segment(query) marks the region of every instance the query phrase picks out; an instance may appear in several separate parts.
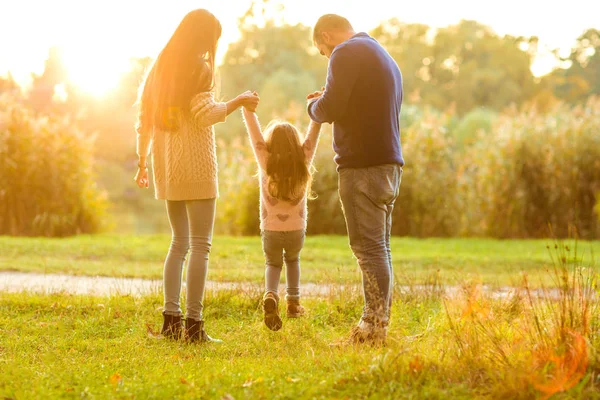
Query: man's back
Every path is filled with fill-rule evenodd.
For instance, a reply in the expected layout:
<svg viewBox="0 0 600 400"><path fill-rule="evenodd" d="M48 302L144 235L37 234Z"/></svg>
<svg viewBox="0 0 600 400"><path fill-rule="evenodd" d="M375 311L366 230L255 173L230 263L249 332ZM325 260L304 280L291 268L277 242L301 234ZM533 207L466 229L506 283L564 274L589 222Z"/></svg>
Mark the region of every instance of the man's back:
<svg viewBox="0 0 600 400"><path fill-rule="evenodd" d="M377 41L364 33L359 33L337 46L333 52L330 59L326 90L323 97L309 106L309 113L316 122L334 122L334 146L336 153L336 161L339 168L356 168L387 164L404 164L400 142L399 117L403 94L402 89L402 76L396 63Z"/></svg>

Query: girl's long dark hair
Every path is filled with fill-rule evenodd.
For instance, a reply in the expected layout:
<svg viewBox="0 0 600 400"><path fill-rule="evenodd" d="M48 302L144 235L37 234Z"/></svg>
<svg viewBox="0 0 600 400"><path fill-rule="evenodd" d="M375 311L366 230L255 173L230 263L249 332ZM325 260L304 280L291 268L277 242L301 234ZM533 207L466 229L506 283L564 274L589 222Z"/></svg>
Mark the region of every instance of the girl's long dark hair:
<svg viewBox="0 0 600 400"><path fill-rule="evenodd" d="M300 134L294 126L288 123L283 123L279 122L270 124L266 131L266 141L267 149L269 153L266 172L267 178L268 191L271 196L278 199L286 201L295 201L303 198L307 192L311 192L311 186L312 176L306 161L300 138Z"/></svg>
<svg viewBox="0 0 600 400"><path fill-rule="evenodd" d="M213 14L204 9L198 9L190 12L185 16L166 45L160 53L149 70L141 87L138 99L139 106L138 129L148 129L155 127L165 130L177 130L179 116L188 116L190 112L190 101L197 93L210 91L214 88L215 64L215 57L217 46L222 30L220 22Z"/></svg>

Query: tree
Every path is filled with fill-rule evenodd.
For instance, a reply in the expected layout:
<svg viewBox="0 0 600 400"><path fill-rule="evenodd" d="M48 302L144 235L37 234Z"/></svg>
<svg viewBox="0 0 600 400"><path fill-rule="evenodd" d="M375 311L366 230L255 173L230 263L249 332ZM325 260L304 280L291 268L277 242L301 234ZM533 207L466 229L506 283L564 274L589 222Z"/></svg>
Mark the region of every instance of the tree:
<svg viewBox="0 0 600 400"><path fill-rule="evenodd" d="M571 53L570 57L572 64L569 69L571 75L580 75L589 83L589 94L600 94L600 30L596 29L588 29L577 39L576 44Z"/></svg>
<svg viewBox="0 0 600 400"><path fill-rule="evenodd" d="M520 104L532 96L534 88L533 76L530 69L532 58L537 48L537 38L528 38L507 36L501 37L496 34L488 27L473 21L461 21L459 24L440 29L430 39L431 28L422 24L405 24L395 19L390 19L370 32L388 51L398 64L403 73L405 93L410 101L430 105L442 110L454 103L458 112L462 114L476 107L485 107L498 110L512 103Z"/></svg>
<svg viewBox="0 0 600 400"><path fill-rule="evenodd" d="M434 39L432 60L429 68L431 79L428 93L422 94L427 102L439 108L444 108L449 102L455 102L458 113L463 113L477 106L481 106L499 110L512 103L521 104L533 94L534 82L531 70L531 52L522 49L536 46L537 42L536 38L526 38L507 36L501 37L497 35L488 27L473 21L461 21L458 25L451 26L439 30ZM446 104L440 104L441 100Z"/></svg>
<svg viewBox="0 0 600 400"><path fill-rule="evenodd" d="M302 25L286 25L278 26L272 21L267 21L264 27L250 26L241 25L241 38L236 42L230 45L220 69L222 85L222 93L229 98L244 90L261 88L269 77L278 71L282 70L294 75L310 74L319 82L324 82L327 66L325 59L316 55L310 38L310 28ZM315 88L306 88L307 94Z"/></svg>
<svg viewBox="0 0 600 400"><path fill-rule="evenodd" d="M262 100L258 113L265 124L271 118L291 117L291 122L298 120L307 121L306 112L296 112L288 116L289 109L298 110L298 105L304 106L306 95L324 85L327 69L327 60L318 54L312 43L311 28L300 24L294 25L285 24L273 18L268 18L260 24L257 23L257 8L255 3L239 21L240 38L237 42L230 44L219 71L221 85L220 90L221 97L229 99L246 90L258 90ZM217 133L222 136L246 135L240 117L236 114L226 127L217 126ZM268 4L262 3L264 16L264 9Z"/></svg>
<svg viewBox="0 0 600 400"><path fill-rule="evenodd" d="M538 86L538 97L542 96L547 97L551 95L556 98L572 103L584 103L590 95L596 95L600 94L600 30L594 29L588 29L582 35L578 37L568 57L560 57L557 50L554 51L556 59L561 65L542 78Z"/></svg>
<svg viewBox="0 0 600 400"><path fill-rule="evenodd" d="M45 62L43 74L39 75L32 74L33 80L31 90L28 96L28 100L33 108L38 111L43 111L52 106L55 89L59 84L65 83L67 75L66 69L63 63L60 49L53 47L49 49L48 57Z"/></svg>
<svg viewBox="0 0 600 400"><path fill-rule="evenodd" d="M420 94L429 83L430 79L428 68L431 61L432 49L427 36L430 31L429 26L422 24L405 24L394 18L383 23L370 32L371 36L377 39L386 49L394 59L401 67L403 78L404 90L407 95L415 98L415 102L420 98Z"/></svg>
<svg viewBox="0 0 600 400"><path fill-rule="evenodd" d="M566 81L571 84L567 89L567 101L582 101L590 95L595 94L600 94L600 30L596 29L588 29L577 39L575 44L568 59L570 66L565 72L564 76ZM577 90L577 96L574 96L573 90ZM559 91L565 88L558 86Z"/></svg>
<svg viewBox="0 0 600 400"><path fill-rule="evenodd" d="M0 75L0 95L4 92L10 92L15 91L19 89L19 86L15 81L11 73L9 72L6 77L1 77Z"/></svg>

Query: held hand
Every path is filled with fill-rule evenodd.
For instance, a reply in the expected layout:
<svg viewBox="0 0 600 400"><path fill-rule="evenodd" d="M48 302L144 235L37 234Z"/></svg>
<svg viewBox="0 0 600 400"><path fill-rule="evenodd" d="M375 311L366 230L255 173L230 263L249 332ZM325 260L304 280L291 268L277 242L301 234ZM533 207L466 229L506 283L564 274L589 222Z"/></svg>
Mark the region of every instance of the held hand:
<svg viewBox="0 0 600 400"><path fill-rule="evenodd" d="M138 170L136 174L134 179L137 184L139 188L149 188L148 169L146 168L138 168Z"/></svg>
<svg viewBox="0 0 600 400"><path fill-rule="evenodd" d="M307 96L307 100L313 100L317 99L322 96L324 91L325 91L325 87L323 87L322 86L321 91L316 91L308 95Z"/></svg>
<svg viewBox="0 0 600 400"><path fill-rule="evenodd" d="M240 102L242 106L246 109L251 112L255 112L258 105L260 101L260 99L257 92L256 91L252 92L248 91L240 95Z"/></svg>

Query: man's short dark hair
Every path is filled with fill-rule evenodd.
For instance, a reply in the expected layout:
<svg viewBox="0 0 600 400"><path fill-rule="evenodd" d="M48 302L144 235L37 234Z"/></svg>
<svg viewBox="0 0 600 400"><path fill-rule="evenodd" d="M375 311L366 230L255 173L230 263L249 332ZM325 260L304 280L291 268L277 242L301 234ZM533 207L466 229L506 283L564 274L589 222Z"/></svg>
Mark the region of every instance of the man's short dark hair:
<svg viewBox="0 0 600 400"><path fill-rule="evenodd" d="M334 14L327 14L320 17L314 27L313 32L313 40L316 42L320 42L321 33L327 31L343 31L341 32L353 31L353 27L347 19L341 16Z"/></svg>

